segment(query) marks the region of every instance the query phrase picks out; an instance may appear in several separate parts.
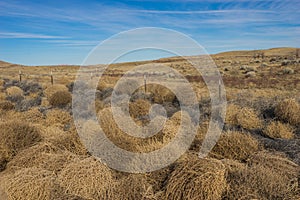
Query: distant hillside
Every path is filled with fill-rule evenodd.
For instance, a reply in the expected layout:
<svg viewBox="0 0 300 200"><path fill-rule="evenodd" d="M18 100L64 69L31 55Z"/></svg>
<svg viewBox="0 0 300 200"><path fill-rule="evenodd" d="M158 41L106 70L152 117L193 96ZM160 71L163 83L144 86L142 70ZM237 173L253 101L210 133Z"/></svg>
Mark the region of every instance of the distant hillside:
<svg viewBox="0 0 300 200"><path fill-rule="evenodd" d="M222 58L231 57L236 57L251 56L264 54L264 56L284 56L288 57L295 56L298 50L299 57L300 55L300 48L284 47L280 47L282 48L275 48L259 50L247 50L233 51L223 52L211 55L213 58L224 57ZM149 63L165 63L176 62L185 61L185 59L177 56L174 57L162 58L161 59L145 61L128 62L112 64L117 67L125 67L129 65L139 65ZM0 67L20 67L24 65L22 65L14 64L2 61L0 61ZM57 67L55 66L64 67L79 67L75 65L59 65L53 66L55 65L51 66L44 66L47 67ZM198 56L185 56L191 58L195 57L196 58ZM100 63L98 64L102 64L104 63Z"/></svg>

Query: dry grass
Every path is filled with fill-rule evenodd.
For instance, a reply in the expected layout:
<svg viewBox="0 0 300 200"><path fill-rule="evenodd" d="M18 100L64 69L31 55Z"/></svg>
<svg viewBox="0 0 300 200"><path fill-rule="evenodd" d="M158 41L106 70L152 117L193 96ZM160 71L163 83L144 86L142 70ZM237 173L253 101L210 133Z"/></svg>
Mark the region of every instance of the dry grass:
<svg viewBox="0 0 300 200"><path fill-rule="evenodd" d="M76 131L68 131L66 132L55 126L43 127L44 126L40 127L40 131L43 141L48 142L59 148L63 150L69 151L75 154L80 155L86 155L86 149L81 142L79 136L78 136Z"/></svg>
<svg viewBox="0 0 300 200"><path fill-rule="evenodd" d="M223 197L226 199L260 199L264 200L273 199L298 199L297 193L299 189L298 187L297 176L299 176L299 166L282 156L263 152L252 155L248 162L248 165L238 164L232 164L228 169L228 173L227 180L229 184L228 190Z"/></svg>
<svg viewBox="0 0 300 200"><path fill-rule="evenodd" d="M4 190L9 200L16 199L21 200L38 199L43 200L56 199L61 191L59 185L55 182L56 176L50 171L34 167L32 168L21 169L12 174L10 174L1 178L4 183Z"/></svg>
<svg viewBox="0 0 300 200"><path fill-rule="evenodd" d="M19 168L28 168L35 167L55 172L56 173L60 171L65 165L65 164L70 162L76 158L77 158L77 156L67 151L61 149L57 147L50 143L46 143L44 142L31 147L24 150L20 152L8 163L7 167L8 169Z"/></svg>
<svg viewBox="0 0 300 200"><path fill-rule="evenodd" d="M9 110L13 110L15 108L14 104L13 104L9 101L0 101L0 110L5 110L5 111Z"/></svg>
<svg viewBox="0 0 300 200"><path fill-rule="evenodd" d="M172 91L165 87L161 85L155 84L148 84L147 87L147 92L151 93L155 96L153 96L153 101L156 103L161 104L165 102L173 102L176 96L175 95Z"/></svg>
<svg viewBox="0 0 300 200"><path fill-rule="evenodd" d="M231 105L228 105L227 109L225 122L231 125L235 126L239 126L245 129L252 130L261 128L262 124L260 119L259 119L258 115L253 109L249 108L246 107L242 108L239 106L233 104L229 104Z"/></svg>
<svg viewBox="0 0 300 200"><path fill-rule="evenodd" d="M16 86L13 86L6 89L6 91L7 95L11 97L14 97L23 96L23 92L24 93L22 89Z"/></svg>
<svg viewBox="0 0 300 200"><path fill-rule="evenodd" d="M235 132L227 132L223 133L211 152L210 151L210 156L214 157L215 158L222 159L226 158L228 159L241 160L241 161L245 160L252 154L256 152L260 149L258 141L249 134L240 132L233 131Z"/></svg>
<svg viewBox="0 0 300 200"><path fill-rule="evenodd" d="M44 91L45 98L46 96L48 99L54 94L57 92L62 91L68 92L68 88L64 85L60 84L53 84L55 85L51 85L47 87Z"/></svg>
<svg viewBox="0 0 300 200"><path fill-rule="evenodd" d="M49 110L46 114L46 125L49 126L56 126L62 128L63 128L71 123L72 121L73 120L71 115L67 112L63 110L59 109L51 109L53 110Z"/></svg>
<svg viewBox="0 0 300 200"><path fill-rule="evenodd" d="M40 124L44 123L44 117L42 113L41 113L37 107L35 108L33 108L25 112L23 112L21 118L26 121L30 122L34 124Z"/></svg>
<svg viewBox="0 0 300 200"><path fill-rule="evenodd" d="M142 175L140 175L130 174L125 177L123 177L116 182L113 188L112 186L109 193L107 199L113 199L132 200L136 200L134 199L143 200L156 200L155 195L153 191L152 186L148 183L146 178Z"/></svg>
<svg viewBox="0 0 300 200"><path fill-rule="evenodd" d="M113 180L112 173L109 168L98 161L91 157L83 160L77 160L67 165L61 172L58 176L58 180L60 184L65 190L66 193L80 196L87 199L105 199L108 191L113 184Z"/></svg>
<svg viewBox="0 0 300 200"><path fill-rule="evenodd" d="M277 104L275 108L275 113L278 118L293 125L299 125L300 123L300 106L298 102L294 99L286 99Z"/></svg>
<svg viewBox="0 0 300 200"><path fill-rule="evenodd" d="M0 157L2 167L0 166L2 169L4 166L5 162L11 160L16 154L16 153L25 148L33 145L42 139L37 129L27 123L19 121L10 121L8 122L0 123L0 153L1 159Z"/></svg>
<svg viewBox="0 0 300 200"><path fill-rule="evenodd" d="M278 121L273 121L265 127L263 131L264 135L265 135L271 138L276 139L274 138L290 139L294 138L293 128L288 124L284 124Z"/></svg>
<svg viewBox="0 0 300 200"><path fill-rule="evenodd" d="M183 199L207 199L216 200L221 199L223 193L227 187L226 183L225 174L225 166L220 161L213 159L200 159L195 155L193 156L189 156L188 159L183 161L177 165L175 169L170 176L166 188L166 199L180 200Z"/></svg>
<svg viewBox="0 0 300 200"><path fill-rule="evenodd" d="M151 107L151 103L148 101L141 99L139 99L135 101L130 103L129 106L129 112L131 116L132 117L136 119L140 118L138 117L146 116L149 112Z"/></svg>
<svg viewBox="0 0 300 200"><path fill-rule="evenodd" d="M49 100L49 104L56 107L60 107L65 106L70 103L71 103L72 99L72 94L71 96L70 92L66 91L58 91L56 92L50 96L48 100Z"/></svg>

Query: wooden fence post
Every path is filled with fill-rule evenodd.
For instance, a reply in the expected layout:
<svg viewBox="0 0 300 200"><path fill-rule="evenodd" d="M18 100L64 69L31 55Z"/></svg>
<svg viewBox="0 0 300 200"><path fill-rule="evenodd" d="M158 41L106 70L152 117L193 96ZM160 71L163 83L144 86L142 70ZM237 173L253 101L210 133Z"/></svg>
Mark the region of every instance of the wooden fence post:
<svg viewBox="0 0 300 200"><path fill-rule="evenodd" d="M144 85L145 95L147 92L147 84L146 75L144 75Z"/></svg>
<svg viewBox="0 0 300 200"><path fill-rule="evenodd" d="M51 81L52 86L54 83L53 74L52 69L50 73Z"/></svg>
<svg viewBox="0 0 300 200"><path fill-rule="evenodd" d="M23 81L22 80L22 72L23 71L19 70L19 82Z"/></svg>

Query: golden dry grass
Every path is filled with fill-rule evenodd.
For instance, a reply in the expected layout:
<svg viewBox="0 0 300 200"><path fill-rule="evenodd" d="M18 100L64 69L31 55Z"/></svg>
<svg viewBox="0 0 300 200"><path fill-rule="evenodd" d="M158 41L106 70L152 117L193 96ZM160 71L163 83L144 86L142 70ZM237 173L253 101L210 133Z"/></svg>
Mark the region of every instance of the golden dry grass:
<svg viewBox="0 0 300 200"><path fill-rule="evenodd" d="M40 133L42 137L43 141L48 142L59 148L63 150L66 150L78 155L86 155L87 152L86 149L81 142L81 141L78 135L74 130L66 131L61 130L60 128L55 126L51 126L47 127L41 126L40 128L39 126Z"/></svg>
<svg viewBox="0 0 300 200"><path fill-rule="evenodd" d="M66 164L72 161L77 157L76 155L69 152L61 149L57 147L50 143L44 142L43 142L29 148L25 149L17 154L8 164L7 167L9 170L23 168L28 168L35 167L40 168L46 170L52 171L56 173L60 171L61 171Z"/></svg>
<svg viewBox="0 0 300 200"><path fill-rule="evenodd" d="M222 159L226 158L228 159L241 160L241 161L245 160L252 154L258 151L261 147L259 146L259 142L249 134L241 132L233 131L234 132L229 131L231 132L224 132L210 153L210 157L211 156L215 158Z"/></svg>
<svg viewBox="0 0 300 200"><path fill-rule="evenodd" d="M108 191L113 184L113 178L111 170L106 166L94 158L90 157L82 160L76 160L68 165L59 173L58 178L60 185L64 188L66 193L80 196L87 199L105 199Z"/></svg>
<svg viewBox="0 0 300 200"><path fill-rule="evenodd" d="M46 96L49 99L52 95L56 93L56 92L63 91L67 92L68 90L68 89L65 85L59 84L55 84L53 85L49 85L44 91L45 98Z"/></svg>
<svg viewBox="0 0 300 200"><path fill-rule="evenodd" d="M34 167L30 168L21 169L12 174L10 174L1 178L2 182L4 186L4 191L9 200L18 199L18 200L41 199L41 200L56 199L61 191L59 186L56 182L56 177L53 172L38 168Z"/></svg>
<svg viewBox="0 0 300 200"><path fill-rule="evenodd" d="M41 137L37 129L29 124L25 122L17 121L8 121L10 122L6 122L0 123L0 153L2 164L0 163L1 165L6 164L2 162L11 160L19 151L27 147L29 147L41 140ZM0 165L0 168L3 168L3 166L1 167Z"/></svg>
<svg viewBox="0 0 300 200"><path fill-rule="evenodd" d="M129 112L132 118L138 119L140 117L147 115L149 112L151 107L151 103L148 101L141 99L139 99L133 102L130 102L129 107Z"/></svg>
<svg viewBox="0 0 300 200"><path fill-rule="evenodd" d="M264 135L265 135L271 138L276 139L274 138L290 139L294 138L294 134L293 129L289 124L285 124L278 121L273 121L267 125L264 129L263 131Z"/></svg>
<svg viewBox="0 0 300 200"><path fill-rule="evenodd" d="M226 116L225 122L231 125L235 126L239 126L245 129L252 130L261 128L262 124L262 123L258 116L257 112L250 108L245 107L243 108L239 106L232 104L227 105Z"/></svg>
<svg viewBox="0 0 300 200"><path fill-rule="evenodd" d="M14 104L9 101L7 101L3 100L5 101L0 101L0 109L3 110L13 110L15 106L14 105Z"/></svg>
<svg viewBox="0 0 300 200"><path fill-rule="evenodd" d="M222 198L222 194L225 190L227 186L225 176L226 172L225 167L221 162L215 159L200 159L195 155L189 156L186 160L182 161L177 165L175 169L171 174L166 187L166 192L165 199L172 199L176 200L187 199L206 199L217 200Z"/></svg>
<svg viewBox="0 0 300 200"><path fill-rule="evenodd" d="M59 109L51 109L53 110L49 110L46 114L46 125L49 126L56 126L62 128L63 128L67 125L69 125L72 121L72 116L67 112L63 110Z"/></svg>
<svg viewBox="0 0 300 200"><path fill-rule="evenodd" d="M156 200L156 198L152 188L151 184L149 184L147 180L143 175L129 174L127 176L117 180L114 185L110 189L107 199L113 199L132 200L136 199L143 200Z"/></svg>
<svg viewBox="0 0 300 200"><path fill-rule="evenodd" d="M24 93L22 89L16 86L13 86L6 89L6 91L7 95L13 97L23 96L23 92Z"/></svg>
<svg viewBox="0 0 300 200"><path fill-rule="evenodd" d="M300 123L300 106L298 102L294 99L286 99L278 103L275 108L275 113L278 118L293 125L299 125Z"/></svg>
<svg viewBox="0 0 300 200"><path fill-rule="evenodd" d="M174 98L175 100L175 95L172 91L165 87L161 85L155 84L149 84L147 87L147 92L151 93L155 96L154 97L153 101L156 103L161 104L165 102L173 102Z"/></svg>
<svg viewBox="0 0 300 200"><path fill-rule="evenodd" d="M231 165L226 164L228 171L227 182L228 180L229 187L227 191L224 195L224 199L260 199L264 200L273 199L297 199L299 194L298 182L297 181L297 176L299 176L299 166L282 156L265 152L261 152L253 155L249 160L247 165L236 163L231 162Z"/></svg>

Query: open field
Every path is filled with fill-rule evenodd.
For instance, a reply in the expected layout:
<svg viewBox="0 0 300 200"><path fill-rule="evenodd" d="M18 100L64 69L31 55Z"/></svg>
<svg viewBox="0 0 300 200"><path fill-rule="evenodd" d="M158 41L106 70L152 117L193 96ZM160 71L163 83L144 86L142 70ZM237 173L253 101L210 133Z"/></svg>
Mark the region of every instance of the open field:
<svg viewBox="0 0 300 200"><path fill-rule="evenodd" d="M147 200L170 199L209 199L213 200L224 199L287 199L296 200L300 198L300 49L292 48L278 48L266 50L225 52L212 56L222 76L226 91L227 107L225 122L221 137L207 158L200 160L197 156L207 130L211 114L209 92L199 73L182 57L167 58L151 61L112 64L105 71L98 85L94 104L99 121L107 137L118 146L129 151L142 153L149 152L162 148L174 138L180 125L180 108L175 95L165 88L155 85L148 85L146 95L143 88L133 94L129 108L130 115L139 126L149 123L148 111L153 103L161 104L167 111L166 127L156 135L145 139L137 138L123 133L113 119L110 98L114 86L124 73L141 64L163 64L176 70L189 81L196 95L201 113L197 134L189 150L171 165L160 170L143 174L132 174L120 172L110 168L104 163L98 162L87 150L79 138L72 117L72 89L79 66L23 66L0 61L0 200L29 199L84 199L122 199L126 200L141 199ZM86 73L92 81L99 76L99 71L90 69L87 65ZM96 125L93 121L87 121L82 130L93 130ZM177 82L176 76L162 73L167 82ZM134 73L131 78L141 77L145 74ZM88 105L87 110L94 107ZM88 81L85 86L90 87ZM53 76L53 85L50 83Z"/></svg>

